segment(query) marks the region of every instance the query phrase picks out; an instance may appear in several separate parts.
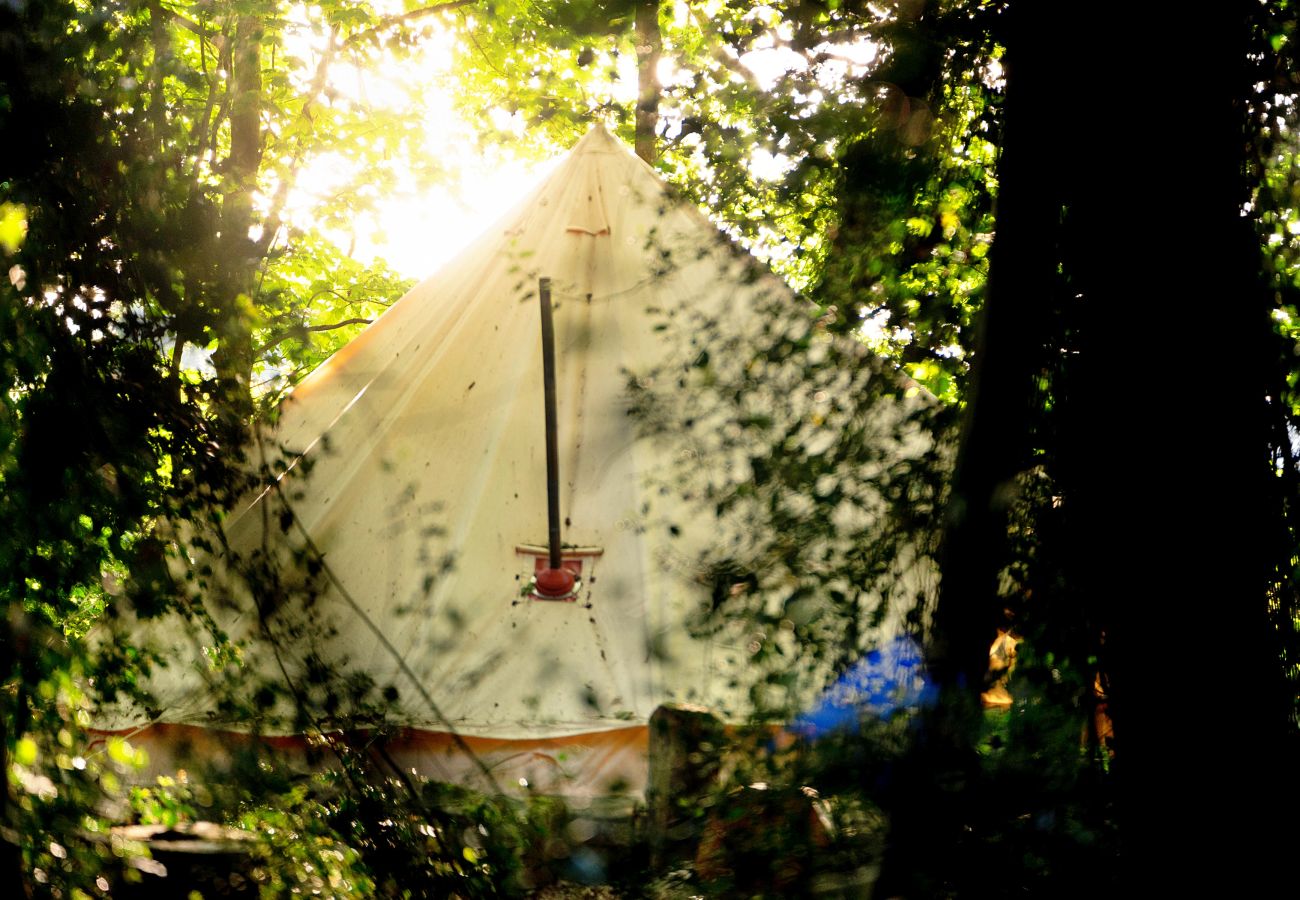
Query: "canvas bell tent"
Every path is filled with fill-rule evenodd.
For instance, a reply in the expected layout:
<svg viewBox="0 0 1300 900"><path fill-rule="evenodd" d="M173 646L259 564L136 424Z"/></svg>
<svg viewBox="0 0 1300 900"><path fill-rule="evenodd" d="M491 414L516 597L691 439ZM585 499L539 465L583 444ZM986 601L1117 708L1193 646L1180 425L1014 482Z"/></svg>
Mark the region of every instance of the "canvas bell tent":
<svg viewBox="0 0 1300 900"><path fill-rule="evenodd" d="M166 663L150 676L151 708L125 703L103 709L101 724L148 748L158 766L191 753L219 759L248 729L252 709L262 738L289 747L314 730L338 727L359 705L403 727L387 749L398 764L432 778L576 796L642 791L646 779L647 721L658 704L679 700L743 714L747 699L745 634L694 632L688 622L715 589L699 560L711 543L745 541L674 483L681 472L708 469L722 481L752 477L734 450L696 457L669 425L644 429L630 413L630 388L691 368L662 395L688 391L702 368L688 336L712 323L738 324L733 335L762 330L766 308L797 303L783 282L761 269L604 129L596 126L528 198L456 260L415 288L296 388L248 454L267 478L225 518L219 537L182 534L176 580L205 606L203 615L125 624L133 639L151 644ZM560 563L574 581L549 588L533 581L551 563L539 283L549 278L553 320ZM252 678L265 683L223 695L222 687Z"/></svg>

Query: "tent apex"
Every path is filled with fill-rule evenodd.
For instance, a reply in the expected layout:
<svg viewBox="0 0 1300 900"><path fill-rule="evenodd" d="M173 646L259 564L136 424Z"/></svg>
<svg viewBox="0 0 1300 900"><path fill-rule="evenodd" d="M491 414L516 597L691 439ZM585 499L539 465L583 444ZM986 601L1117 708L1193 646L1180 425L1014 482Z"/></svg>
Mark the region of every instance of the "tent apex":
<svg viewBox="0 0 1300 900"><path fill-rule="evenodd" d="M606 126L602 121L596 120L586 134L574 146L571 153L575 155L588 152L603 153L621 151L631 154L631 149L625 146Z"/></svg>

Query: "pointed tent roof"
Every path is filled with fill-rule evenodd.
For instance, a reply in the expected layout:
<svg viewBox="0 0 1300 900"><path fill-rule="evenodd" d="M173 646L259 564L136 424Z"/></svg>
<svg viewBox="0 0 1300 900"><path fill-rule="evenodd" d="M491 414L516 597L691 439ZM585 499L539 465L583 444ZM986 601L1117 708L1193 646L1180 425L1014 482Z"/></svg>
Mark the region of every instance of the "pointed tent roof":
<svg viewBox="0 0 1300 900"><path fill-rule="evenodd" d="M288 450L288 474L226 519L227 558L255 559L269 544L323 558L324 568L308 618L317 626L313 647L398 690L400 714L409 724L490 738L550 738L643 724L657 705L669 699L716 703L730 690L719 647L688 637L682 621L707 590L683 561L693 548L661 524L670 496L646 490L650 479L669 468L672 443L636 435L626 390L629 373L646 373L666 359L662 323L675 315L739 315L758 295L790 294L782 281L762 272L691 205L679 200L647 165L597 125L527 199L443 270L417 286L300 384L284 404L261 458ZM560 471L566 559L582 563L582 590L576 602L544 602L523 596L547 528L537 277L553 279L558 373ZM152 687L164 706L163 721L220 724L202 680L183 664L156 675ZM252 598L240 587L215 617L234 640L253 637L276 598ZM197 659L201 637L172 638L164 656ZM251 647L245 661L270 672L281 662ZM209 598L223 591L220 572L207 586Z"/></svg>
<svg viewBox="0 0 1300 900"><path fill-rule="evenodd" d="M246 728L214 701L207 631L216 626L242 647L242 671L293 682L299 696L314 690L314 660L397 691L395 716L411 729L392 757L428 776L497 788L518 781L555 794L603 796L611 784L644 785L648 717L660 703L686 700L741 714L747 637L692 637L685 623L712 592L696 564L701 551L720 542L744 543L743 526L727 525L686 502L671 484L683 466L681 435L639 432L630 414L629 380L692 356L673 339L698 323L726 320L733 336L765 329L764 304L790 307L791 291L733 244L607 131L597 125L529 196L450 264L420 284L302 382L282 405L275 427L254 446L252 455L282 473L230 512L220 548L188 560L183 573L213 617L197 629L174 619L146 630L169 667L156 671L149 684L161 711L103 710L103 727L148 726L132 732L159 759L186 742L196 752L219 756L229 750L210 737ZM529 597L527 581L546 553L547 503L538 278L553 283L564 560L581 571L581 591L572 603ZM890 452L920 455L929 438L896 429L897 417L881 428ZM276 560L297 592L251 585L244 572L269 570ZM284 697L281 719L262 733L298 733ZM728 469L722 457L690 463ZM743 478L743 462L725 477Z"/></svg>

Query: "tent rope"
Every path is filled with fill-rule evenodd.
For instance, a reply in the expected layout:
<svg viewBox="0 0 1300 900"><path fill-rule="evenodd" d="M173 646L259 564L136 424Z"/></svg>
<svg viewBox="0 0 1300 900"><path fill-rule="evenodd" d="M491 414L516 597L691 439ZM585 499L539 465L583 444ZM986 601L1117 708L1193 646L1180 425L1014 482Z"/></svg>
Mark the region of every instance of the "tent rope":
<svg viewBox="0 0 1300 900"><path fill-rule="evenodd" d="M436 719L446 727L455 745L469 758L485 777L495 793L500 794L504 793L491 771L456 730L440 709L398 650L387 638L342 583L327 562L304 527L299 523L299 530L310 551L316 558L325 573L347 603L372 632L395 661L401 671L405 674Z"/></svg>
<svg viewBox="0 0 1300 900"><path fill-rule="evenodd" d="M374 635L414 686L416 691L437 720L446 728L454 743L469 759L483 775L495 794L504 793L488 766L478 756L445 716L402 655L351 594L329 564L284 494L281 482L277 479L273 486L276 493L289 512L307 548L344 600Z"/></svg>

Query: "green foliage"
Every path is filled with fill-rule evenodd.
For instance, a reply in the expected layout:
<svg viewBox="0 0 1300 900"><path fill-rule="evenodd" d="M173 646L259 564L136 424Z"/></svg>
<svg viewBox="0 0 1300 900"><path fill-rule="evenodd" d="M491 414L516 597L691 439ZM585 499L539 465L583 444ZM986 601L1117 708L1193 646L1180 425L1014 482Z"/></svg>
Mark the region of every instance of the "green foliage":
<svg viewBox="0 0 1300 900"><path fill-rule="evenodd" d="M681 356L655 372L633 373L634 412L644 429L681 436L680 469L662 475L664 491L676 491L696 517L716 520L717 539L694 565L708 574L714 590L711 605L697 611L694 627L702 633L723 633L737 684L748 692L748 706L780 721L799 713L824 686L898 629L919 629L934 588L934 541L948 459L942 436L942 410L920 388L870 355L861 343L829 330L826 318L788 307L778 295L759 296L749 314L730 319L703 318L668 322L666 332Z"/></svg>
<svg viewBox="0 0 1300 900"><path fill-rule="evenodd" d="M1286 415L1276 420L1271 449L1276 474L1284 486L1280 493L1284 523L1271 554L1274 562L1270 608L1278 635L1291 693L1295 700L1295 721L1300 724L1300 558L1295 549L1300 542L1300 512L1294 500L1300 495L1300 474L1297 470L1295 434L1300 430L1300 276L1300 216L1297 212L1297 172L1300 167L1300 140L1296 129L1298 48L1295 39L1297 25L1293 4L1282 2L1263 5L1254 23L1259 93L1254 97L1252 113L1259 130L1251 142L1250 175L1253 188L1249 211L1263 248L1263 271L1275 300L1271 311L1275 337L1267 349L1274 369L1273 388Z"/></svg>
<svg viewBox="0 0 1300 900"><path fill-rule="evenodd" d="M972 339L971 323L986 279L1000 98L999 49L991 33L997 5L981 4L736 3L718 0L707 4L659 4L664 79L659 95L661 169L720 224L835 316L839 331L865 329L877 352L902 358L912 376L945 401L958 401ZM632 138L636 59L629 4L495 3L492 18L463 11L457 98L465 110L497 109L510 114L512 128L485 129L481 141L520 144L529 152L572 142L592 118L611 120L624 138Z"/></svg>
<svg viewBox="0 0 1300 900"><path fill-rule="evenodd" d="M66 894L74 886L97 894L124 852L105 835L103 816L118 808L122 759L100 768L78 731L87 716L80 678L106 696L139 694L143 674L159 661L132 645L103 644L92 668L83 639L96 616L130 607L155 616L175 600L166 544L156 523L219 520L223 505L245 488L239 454L255 392L274 391L298 377L407 287L384 266L360 267L325 242L294 205L296 174L322 153L353 162L360 175L312 212L322 220L356 214L392 177L423 127L416 117L373 114L365 100L338 95L333 79L347 66L365 65L411 46L413 22L355 3L319 4L302 23L285 3L37 2L0 7L0 135L11 150L0 189L0 247L5 275L0 291L0 556L0 670L10 688L0 698L0 751L10 776L0 804L0 891Z"/></svg>
<svg viewBox="0 0 1300 900"><path fill-rule="evenodd" d="M134 785L130 788L129 801L134 817L141 825L161 825L168 829L174 829L182 823L195 821L200 817L199 808L201 804L196 801L195 793L190 787L183 772L180 781L169 775L158 776L153 786Z"/></svg>
<svg viewBox="0 0 1300 900"><path fill-rule="evenodd" d="M326 764L311 776L294 771L270 753L257 753L245 770L245 780L233 790L218 778L205 785L204 776L160 777L153 786L132 788L129 800L135 819L142 824L160 824L170 829L185 828L206 817L221 816L246 837L247 863L242 867L264 898L304 892L339 897L458 897L516 896L554 880L550 867L557 857L556 837L564 834L569 815L560 802L537 797L523 805L456 787L406 776L385 757L383 734L375 733L359 741L339 735L322 736L316 747Z"/></svg>
<svg viewBox="0 0 1300 900"><path fill-rule="evenodd" d="M109 829L111 817L121 814L128 800L126 783L144 761L143 755L115 737L91 750L85 730L90 720L91 701L81 686L81 672L75 668L57 671L41 682L31 685L27 729L9 748L6 785L13 807L9 814L19 827L8 826L5 836L18 858L7 863L18 866L27 895L55 897L103 895L109 884L138 877L137 864L149 856L146 848L113 835Z"/></svg>
<svg viewBox="0 0 1300 900"><path fill-rule="evenodd" d="M257 363L253 388L259 396L261 407L269 413L292 386L361 331L409 288L411 283L388 268L382 260L364 267L317 233L296 235L291 251L279 256L266 270L261 283L255 333Z"/></svg>

